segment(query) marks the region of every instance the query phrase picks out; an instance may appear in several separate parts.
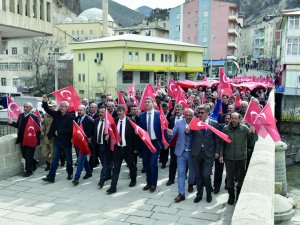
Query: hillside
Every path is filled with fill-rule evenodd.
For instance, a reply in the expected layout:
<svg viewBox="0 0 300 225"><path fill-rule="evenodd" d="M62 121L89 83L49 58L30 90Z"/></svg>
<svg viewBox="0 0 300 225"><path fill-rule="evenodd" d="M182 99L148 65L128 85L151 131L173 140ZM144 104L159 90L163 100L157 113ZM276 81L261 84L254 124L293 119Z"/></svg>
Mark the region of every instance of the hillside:
<svg viewBox="0 0 300 225"><path fill-rule="evenodd" d="M134 11L136 11L142 14L146 17L149 17L151 13L152 10L153 9L147 6L142 6L138 8Z"/></svg>
<svg viewBox="0 0 300 225"><path fill-rule="evenodd" d="M132 25L140 23L141 21L145 16L138 12L127 7L110 0L108 2L109 13L113 18L117 24L118 24L122 27L132 26ZM83 11L90 8L96 7L102 9L102 0L80 0L81 11L82 10Z"/></svg>

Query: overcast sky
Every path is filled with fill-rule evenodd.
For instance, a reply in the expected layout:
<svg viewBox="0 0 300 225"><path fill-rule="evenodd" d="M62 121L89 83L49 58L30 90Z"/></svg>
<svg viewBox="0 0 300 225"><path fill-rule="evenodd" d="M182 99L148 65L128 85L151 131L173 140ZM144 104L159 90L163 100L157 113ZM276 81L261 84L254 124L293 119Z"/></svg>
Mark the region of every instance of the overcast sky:
<svg viewBox="0 0 300 225"><path fill-rule="evenodd" d="M182 4L185 0L112 0L118 3L128 7L128 8L135 9L136 9L141 6L147 6L153 8L172 8Z"/></svg>

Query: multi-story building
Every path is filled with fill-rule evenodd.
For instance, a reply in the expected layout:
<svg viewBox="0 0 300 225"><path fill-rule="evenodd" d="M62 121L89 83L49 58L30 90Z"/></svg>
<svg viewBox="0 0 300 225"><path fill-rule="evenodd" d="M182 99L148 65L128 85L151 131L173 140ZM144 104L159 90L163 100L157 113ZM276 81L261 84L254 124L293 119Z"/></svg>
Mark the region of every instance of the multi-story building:
<svg viewBox="0 0 300 225"><path fill-rule="evenodd" d="M183 4L170 10L170 30L170 39L177 40L200 45L207 48L204 58L204 62L207 68L209 68L212 63L215 69L213 72L217 72L218 66L224 66L229 76L237 73L238 64L236 63L237 57L237 39L239 35L239 23L236 3L235 4L219 1L195 0L186 0ZM208 70L205 72L209 73Z"/></svg>
<svg viewBox="0 0 300 225"><path fill-rule="evenodd" d="M175 80L182 79L191 79L200 72L203 72L202 62L203 58L204 48L197 45L155 37L127 34L92 40L81 42L72 43L71 46L74 56L74 70L73 85L82 97L99 100L100 94L109 91L114 94L117 90L126 90L134 81L137 89L141 89L148 83L155 85L160 77L162 86L166 85L168 76L172 76Z"/></svg>
<svg viewBox="0 0 300 225"><path fill-rule="evenodd" d="M241 28L240 35L238 49L238 57L239 65L242 67L244 67L247 63L250 67L252 60L251 62L253 55L253 47L254 29L254 25L245 25Z"/></svg>
<svg viewBox="0 0 300 225"><path fill-rule="evenodd" d="M281 23L282 38L281 45L281 52L280 56L281 62L281 69L280 73L281 79L281 83L284 87L284 94L287 100L291 96L296 95L300 95L300 8L292 10L284 10L283 13Z"/></svg>
<svg viewBox="0 0 300 225"><path fill-rule="evenodd" d="M20 41L14 41L18 38L26 38L30 37L52 35L53 30L52 17L52 0L32 0L28 1L12 0L4 0L0 2L0 53L0 78L1 80L0 93L5 94L20 95L19 92L18 87L22 86L29 75L33 65L25 58L28 53L28 48L23 47Z"/></svg>

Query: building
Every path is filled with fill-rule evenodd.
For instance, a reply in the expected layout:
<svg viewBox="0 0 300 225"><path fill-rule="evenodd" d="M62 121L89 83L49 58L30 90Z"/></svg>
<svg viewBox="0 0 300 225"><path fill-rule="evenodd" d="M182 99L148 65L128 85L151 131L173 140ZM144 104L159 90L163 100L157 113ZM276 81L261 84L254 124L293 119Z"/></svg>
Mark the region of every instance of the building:
<svg viewBox="0 0 300 225"><path fill-rule="evenodd" d="M98 100L100 99L100 94L109 91L115 95L116 89L121 90L127 90L133 81L136 85L136 89L141 89L148 83L155 85L160 76L162 86L166 85L167 79L171 75L175 80L182 79L194 79L194 76L203 71L202 62L203 58L204 48L200 46L167 39L131 34L127 34L92 40L81 42L72 43L71 46L74 56L74 70L73 85L77 90L81 97Z"/></svg>
<svg viewBox="0 0 300 225"><path fill-rule="evenodd" d="M30 74L33 66L31 62L28 62L26 55L28 55L28 48L25 48L22 44L24 41L17 41L16 38L27 38L39 36L45 36L52 35L53 31L52 16L52 0L34 0L30 1L10 0L4 0L0 2L0 70L0 77L1 81L0 92L2 94L20 95L20 90L25 93L29 93L29 89L23 87L27 78Z"/></svg>
<svg viewBox="0 0 300 225"><path fill-rule="evenodd" d="M286 100L296 95L300 95L300 9L287 10L284 9L281 22L281 28L282 36L280 58L281 65L280 74L281 83L284 88L284 94Z"/></svg>
<svg viewBox="0 0 300 225"><path fill-rule="evenodd" d="M239 19L236 4L218 1L196 0L186 0L183 4L170 10L170 30L170 39L182 41L207 47L204 57L204 62L207 74L213 73L217 73L219 66L224 66L229 76L230 75L234 75L237 71L238 66L237 61L237 47L239 32ZM209 71L211 63L213 71Z"/></svg>

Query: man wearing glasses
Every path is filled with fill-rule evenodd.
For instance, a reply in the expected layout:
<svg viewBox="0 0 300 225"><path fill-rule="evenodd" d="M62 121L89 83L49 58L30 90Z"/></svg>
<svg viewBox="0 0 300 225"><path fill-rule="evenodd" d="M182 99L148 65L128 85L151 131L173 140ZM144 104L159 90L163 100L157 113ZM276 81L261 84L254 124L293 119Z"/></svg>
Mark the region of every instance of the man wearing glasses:
<svg viewBox="0 0 300 225"><path fill-rule="evenodd" d="M53 159L51 164L49 173L43 180L54 184L56 172L58 166L58 162L62 151L64 151L67 161L67 166L66 168L68 175L67 179L69 180L73 179L73 172L72 149L72 145L71 140L72 136L73 124L74 116L68 112L69 103L65 101L61 102L60 106L58 111L51 110L48 105L48 100L47 95L43 95L43 102L42 106L47 113L53 117L53 122L48 134L48 138L50 139L54 138L54 146Z"/></svg>

